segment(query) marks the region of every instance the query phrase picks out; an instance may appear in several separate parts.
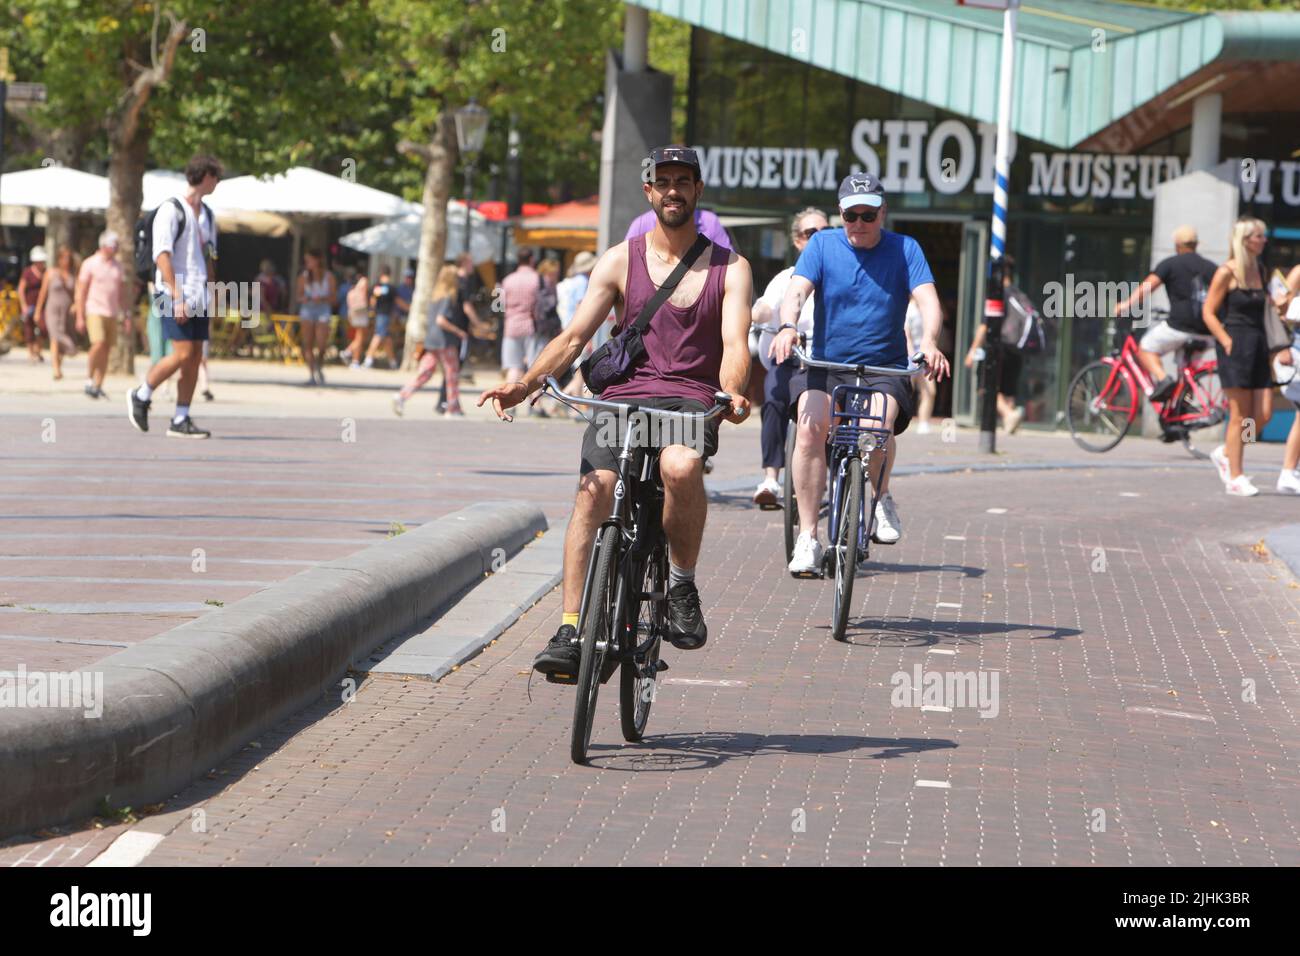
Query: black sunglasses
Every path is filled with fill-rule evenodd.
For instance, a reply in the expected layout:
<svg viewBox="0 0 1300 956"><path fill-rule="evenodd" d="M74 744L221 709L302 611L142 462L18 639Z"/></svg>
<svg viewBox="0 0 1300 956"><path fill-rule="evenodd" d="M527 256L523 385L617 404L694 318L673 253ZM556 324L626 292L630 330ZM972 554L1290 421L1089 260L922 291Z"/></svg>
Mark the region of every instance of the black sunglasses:
<svg viewBox="0 0 1300 956"><path fill-rule="evenodd" d="M821 230L822 227L813 227L802 230L799 234L803 239L808 240L814 235Z"/></svg>
<svg viewBox="0 0 1300 956"><path fill-rule="evenodd" d="M867 223L873 223L877 218L878 212L874 210L864 212L842 211L841 216L842 220L847 223L852 223L860 219Z"/></svg>

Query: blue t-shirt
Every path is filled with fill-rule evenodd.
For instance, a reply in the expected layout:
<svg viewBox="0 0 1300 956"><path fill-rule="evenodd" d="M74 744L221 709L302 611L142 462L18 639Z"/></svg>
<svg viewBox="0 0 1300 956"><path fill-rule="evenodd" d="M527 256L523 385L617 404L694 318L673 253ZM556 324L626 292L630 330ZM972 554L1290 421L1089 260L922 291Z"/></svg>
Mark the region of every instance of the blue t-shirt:
<svg viewBox="0 0 1300 956"><path fill-rule="evenodd" d="M808 279L815 288L813 356L825 361L892 367L906 367L908 359L904 329L906 312L912 289L935 281L920 246L913 238L882 230L880 242L872 249L857 249L850 245L843 228L821 230L810 239L795 267L794 274Z"/></svg>

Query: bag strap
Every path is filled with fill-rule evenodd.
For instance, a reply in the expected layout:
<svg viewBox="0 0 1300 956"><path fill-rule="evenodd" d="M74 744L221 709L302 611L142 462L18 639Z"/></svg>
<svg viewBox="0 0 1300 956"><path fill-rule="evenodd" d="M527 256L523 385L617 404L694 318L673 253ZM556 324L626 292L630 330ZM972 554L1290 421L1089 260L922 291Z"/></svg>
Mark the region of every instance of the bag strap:
<svg viewBox="0 0 1300 956"><path fill-rule="evenodd" d="M651 320L701 254L710 241L706 236L700 233L694 243L655 294L646 302L632 327L636 328L639 334L644 334Z"/></svg>

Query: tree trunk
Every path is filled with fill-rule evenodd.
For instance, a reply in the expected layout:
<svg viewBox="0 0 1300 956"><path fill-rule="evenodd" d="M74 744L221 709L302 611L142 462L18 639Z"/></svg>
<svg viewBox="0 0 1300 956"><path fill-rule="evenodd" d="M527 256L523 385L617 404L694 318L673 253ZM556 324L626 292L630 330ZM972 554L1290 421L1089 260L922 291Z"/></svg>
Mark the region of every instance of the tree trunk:
<svg viewBox="0 0 1300 956"><path fill-rule="evenodd" d="M110 199L107 215L107 228L116 233L120 240L118 260L127 278L128 298L123 307L133 323L130 332L123 326L110 356L108 370L110 374L133 375L136 334L139 318L135 307L139 294L134 265L134 229L140 213L143 197L142 180L147 160L149 137L148 130L139 129L130 142L117 144L111 152L109 165Z"/></svg>
<svg viewBox="0 0 1300 956"><path fill-rule="evenodd" d="M415 147L408 145L404 152L422 156L427 164L423 197L423 215L416 271L416 281L406 327L404 366L409 369L415 365L413 344L423 343L427 328L427 314L437 276L444 262L447 238L447 204L451 193L457 150L454 117L445 110L439 117L434 138L427 146Z"/></svg>

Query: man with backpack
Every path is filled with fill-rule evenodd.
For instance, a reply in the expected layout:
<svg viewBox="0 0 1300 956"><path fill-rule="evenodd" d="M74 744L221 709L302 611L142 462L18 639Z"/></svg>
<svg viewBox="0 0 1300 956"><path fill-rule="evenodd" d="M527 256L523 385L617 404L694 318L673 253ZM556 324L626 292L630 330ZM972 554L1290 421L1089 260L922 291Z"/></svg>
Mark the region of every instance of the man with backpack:
<svg viewBox="0 0 1300 956"><path fill-rule="evenodd" d="M1029 296L1011 282L1014 261L1010 256L1005 256L1007 267L1003 274L1005 310L1001 335L1001 356L997 402L998 413L1008 434L1015 433L1022 421L1025 413L1016 404L1020 378L1025 356L1041 354L1045 349L1045 335L1041 316ZM977 329L964 363L968 369L983 358L988 328L982 323Z"/></svg>
<svg viewBox="0 0 1300 956"><path fill-rule="evenodd" d="M203 344L208 340L210 306L208 291L210 261L216 258L217 228L212 210L201 200L215 189L224 171L219 161L208 155L195 155L184 169L188 188L184 196L163 203L143 221L136 237L137 269L141 264L141 249L149 249L144 265L147 273L149 261L154 265L152 300L161 317L163 335L173 343L173 351L152 365L141 386L127 392L128 418L137 430L147 432L152 393L179 370L176 410L167 430L168 437L207 439L211 433L196 426L190 417L189 409L203 356Z"/></svg>

